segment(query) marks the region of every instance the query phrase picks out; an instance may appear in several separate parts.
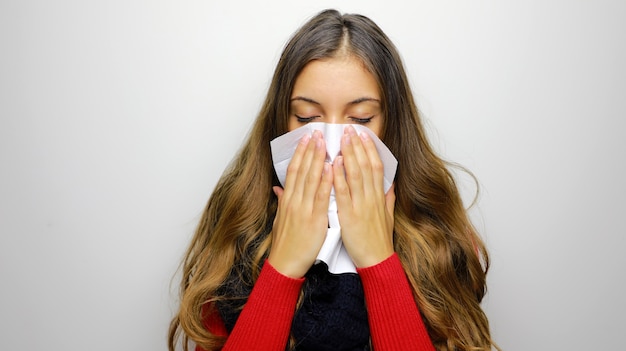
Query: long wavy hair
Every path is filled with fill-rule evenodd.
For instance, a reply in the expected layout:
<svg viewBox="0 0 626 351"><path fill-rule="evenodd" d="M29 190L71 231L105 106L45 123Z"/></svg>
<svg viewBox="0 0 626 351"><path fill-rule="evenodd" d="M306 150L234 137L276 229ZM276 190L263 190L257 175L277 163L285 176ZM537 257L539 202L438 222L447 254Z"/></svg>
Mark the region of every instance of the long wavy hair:
<svg viewBox="0 0 626 351"><path fill-rule="evenodd" d="M223 339L208 332L202 321L218 300L226 298L219 295L218 290L236 264L255 280L258 276L260 267L270 248L270 231L277 207L277 199L271 187L279 184L274 171L270 151L270 140L288 131L289 103L295 81L302 69L311 61L347 54L360 59L379 84L384 120L381 138L399 161L395 182L396 197L394 231L394 244L413 291L415 299L436 349L443 351L470 350L491 350L492 341L486 316L479 305L486 292L486 275L489 265L486 248L469 219L448 163L436 155L428 141L399 55L394 45L376 24L366 17L354 14L342 15L334 10L325 10L311 19L294 34L282 53L262 108L246 141L220 179L209 200L182 264L182 280L180 288L180 309L171 322L169 333L169 348L173 351L180 342L187 351L190 340L208 350L218 350L224 343Z"/></svg>

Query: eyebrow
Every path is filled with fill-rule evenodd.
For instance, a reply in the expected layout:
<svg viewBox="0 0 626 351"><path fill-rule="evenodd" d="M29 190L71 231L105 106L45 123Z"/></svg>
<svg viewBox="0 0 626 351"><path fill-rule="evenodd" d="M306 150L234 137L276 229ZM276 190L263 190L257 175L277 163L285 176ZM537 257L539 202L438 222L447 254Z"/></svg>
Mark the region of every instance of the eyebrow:
<svg viewBox="0 0 626 351"><path fill-rule="evenodd" d="M348 105L354 105L359 104L365 102L376 102L380 103L380 100L378 99L373 98L369 97L361 97L359 98L349 102ZM301 96L296 96L291 99L290 102L297 101L303 101L317 105L321 105L322 104L310 98Z"/></svg>

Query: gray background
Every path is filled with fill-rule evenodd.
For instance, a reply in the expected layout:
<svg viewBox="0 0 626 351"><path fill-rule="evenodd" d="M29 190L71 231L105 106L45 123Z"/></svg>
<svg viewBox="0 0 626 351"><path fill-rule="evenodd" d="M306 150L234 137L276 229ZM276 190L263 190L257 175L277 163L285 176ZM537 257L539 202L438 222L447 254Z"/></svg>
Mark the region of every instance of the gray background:
<svg viewBox="0 0 626 351"><path fill-rule="evenodd" d="M166 329L176 305L176 279L172 279L205 203L220 174L243 140L261 103L280 50L294 30L318 10L328 7L370 15L395 42L402 54L433 143L444 157L470 168L481 182L481 196L472 214L492 254L493 266L489 276L489 294L484 304L496 339L505 350L620 350L626 312L624 275L626 170L624 128L626 92L626 4L622 1L383 1L251 2L114 0L110 1L1 1L0 7L0 338L3 350L33 349L70 350L165 350ZM468 203L475 188L467 177L459 176Z"/></svg>

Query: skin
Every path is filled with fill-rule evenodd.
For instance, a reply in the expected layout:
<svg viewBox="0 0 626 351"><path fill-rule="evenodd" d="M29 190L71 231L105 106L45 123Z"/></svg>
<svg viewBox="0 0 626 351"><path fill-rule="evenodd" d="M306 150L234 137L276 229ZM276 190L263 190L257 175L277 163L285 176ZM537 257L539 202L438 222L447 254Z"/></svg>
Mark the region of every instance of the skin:
<svg viewBox="0 0 626 351"><path fill-rule="evenodd" d="M328 225L327 212L331 189L334 185L344 246L356 266L360 268L371 266L381 262L393 254L393 213L395 198L393 186L385 195L383 187L383 166L374 144L365 132L360 135L350 126L345 129L341 142L341 156L337 157L332 165L325 162L326 149L322 133L317 130L311 137L305 136L300 142L289 165L284 189L277 187L272 188L278 198L278 208L272 231L272 245L268 261L278 272L293 278L301 278L313 264L324 241ZM357 123L365 125L377 135L381 133L384 121L381 106L378 85L373 75L367 71L361 61L350 55L309 62L297 78L292 93L289 121L289 131L313 121L319 122L351 124Z"/></svg>

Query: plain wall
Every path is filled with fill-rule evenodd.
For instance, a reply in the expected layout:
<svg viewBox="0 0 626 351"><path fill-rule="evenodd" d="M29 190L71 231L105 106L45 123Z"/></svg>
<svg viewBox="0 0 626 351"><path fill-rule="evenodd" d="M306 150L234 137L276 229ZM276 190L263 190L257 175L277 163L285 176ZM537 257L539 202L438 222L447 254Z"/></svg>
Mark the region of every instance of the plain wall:
<svg viewBox="0 0 626 351"><path fill-rule="evenodd" d="M491 252L492 268L489 274L489 293L484 303L496 341L506 350L618 350L625 326L626 210L624 112L626 97L626 3L622 1L321 1L305 3L290 1L254 2L222 1L31 1L0 2L0 348L4 350L166 350L166 329L176 305L177 279L171 280L216 181L246 135L262 101L279 54L287 39L305 20L327 6L368 15L382 27L399 48L434 145L444 157L470 168L481 182L480 199L472 214ZM475 187L462 177L463 192L469 200Z"/></svg>

